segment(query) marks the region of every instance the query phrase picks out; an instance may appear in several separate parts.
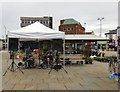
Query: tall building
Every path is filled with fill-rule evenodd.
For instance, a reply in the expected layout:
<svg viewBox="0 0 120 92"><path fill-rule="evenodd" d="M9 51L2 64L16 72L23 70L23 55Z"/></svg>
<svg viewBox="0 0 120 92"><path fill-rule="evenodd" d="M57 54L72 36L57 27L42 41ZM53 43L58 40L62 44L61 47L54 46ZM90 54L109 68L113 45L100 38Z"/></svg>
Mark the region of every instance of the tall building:
<svg viewBox="0 0 120 92"><path fill-rule="evenodd" d="M46 26L50 28L54 28L52 26L52 17L45 16L43 17L20 17L21 22L20 26L23 27L24 27L36 22L37 21Z"/></svg>
<svg viewBox="0 0 120 92"><path fill-rule="evenodd" d="M85 28L83 27L82 26L80 23L72 18L67 19L61 20L60 19L60 23L59 30L65 32L65 34L85 34Z"/></svg>

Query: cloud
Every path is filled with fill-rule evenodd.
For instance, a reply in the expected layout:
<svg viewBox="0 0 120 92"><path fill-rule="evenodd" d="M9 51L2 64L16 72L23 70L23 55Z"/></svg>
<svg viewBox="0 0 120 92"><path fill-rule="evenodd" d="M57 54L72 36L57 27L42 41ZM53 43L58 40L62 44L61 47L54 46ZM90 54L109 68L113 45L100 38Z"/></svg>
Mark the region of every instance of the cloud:
<svg viewBox="0 0 120 92"><path fill-rule="evenodd" d="M81 23L83 27L85 22L87 23L86 25L87 31L92 31L99 32L99 21L96 19L99 17L103 17L105 18L102 24L103 24L103 30L105 30L105 32L116 27L117 27L117 21L118 13L117 2L107 2L109 3L101 2L90 2L92 3L86 2L71 2L73 3L68 2L64 3L66 2L59 3L55 2L51 3L46 2L44 3L39 2L23 3L22 2L16 3L10 2L12 3L3 3L2 10L2 17L3 25L2 27L4 32L4 26L6 26L7 30L14 30L20 28L20 17L29 16L39 16L41 17L45 15L52 16L53 18L53 28L57 30L58 30L58 26L60 25L60 20L66 18L71 18L71 17L75 19Z"/></svg>

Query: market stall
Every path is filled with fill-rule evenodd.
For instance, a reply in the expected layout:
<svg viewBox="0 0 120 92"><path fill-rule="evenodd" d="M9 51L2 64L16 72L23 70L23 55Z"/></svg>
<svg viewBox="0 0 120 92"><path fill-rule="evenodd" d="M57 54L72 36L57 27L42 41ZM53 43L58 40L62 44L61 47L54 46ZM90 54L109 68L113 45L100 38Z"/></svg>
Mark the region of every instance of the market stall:
<svg viewBox="0 0 120 92"><path fill-rule="evenodd" d="M63 53L65 57L65 45L64 47L65 43L65 33L63 32L51 29L38 22L35 22L35 23L19 29L17 30L8 31L8 45L9 45L8 48L9 46L8 50L12 50L10 48L14 46L10 46L10 42L9 40L12 39L19 39L17 40L16 40L16 44L19 44L20 41L33 41L37 40L38 41L47 40L58 39L62 39L63 41ZM16 45L16 47L20 46L18 45ZM12 44L15 46L15 43ZM13 48L12 48L13 50L15 49ZM18 48L16 48L17 49L18 51Z"/></svg>

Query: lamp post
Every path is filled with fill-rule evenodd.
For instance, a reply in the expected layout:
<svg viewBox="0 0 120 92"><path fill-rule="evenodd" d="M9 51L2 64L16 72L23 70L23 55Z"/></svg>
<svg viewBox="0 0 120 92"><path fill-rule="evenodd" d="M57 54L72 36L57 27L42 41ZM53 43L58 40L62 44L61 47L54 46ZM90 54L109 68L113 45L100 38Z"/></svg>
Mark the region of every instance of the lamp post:
<svg viewBox="0 0 120 92"><path fill-rule="evenodd" d="M84 27L86 28L86 24L88 23L84 23Z"/></svg>
<svg viewBox="0 0 120 92"><path fill-rule="evenodd" d="M101 21L100 22L100 38L102 34L102 20L105 18L98 18L97 20Z"/></svg>
<svg viewBox="0 0 120 92"><path fill-rule="evenodd" d="M84 27L86 31L86 24L88 23L84 23Z"/></svg>
<svg viewBox="0 0 120 92"><path fill-rule="evenodd" d="M4 26L5 32L5 48L7 48L7 33L6 26Z"/></svg>

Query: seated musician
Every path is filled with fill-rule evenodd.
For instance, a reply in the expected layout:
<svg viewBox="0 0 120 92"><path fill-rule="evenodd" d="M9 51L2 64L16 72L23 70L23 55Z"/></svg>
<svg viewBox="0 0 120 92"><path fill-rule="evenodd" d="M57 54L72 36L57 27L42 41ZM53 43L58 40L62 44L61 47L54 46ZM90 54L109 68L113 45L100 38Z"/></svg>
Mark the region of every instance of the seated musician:
<svg viewBox="0 0 120 92"><path fill-rule="evenodd" d="M26 51L26 67L30 68L34 66L34 59L32 55L32 51L29 46Z"/></svg>
<svg viewBox="0 0 120 92"><path fill-rule="evenodd" d="M62 63L60 62L61 60L60 59L60 55L57 49L56 51L55 49L54 54L54 58L53 67L52 65L53 69L54 69L58 71L58 70L62 68Z"/></svg>
<svg viewBox="0 0 120 92"><path fill-rule="evenodd" d="M53 62L59 62L60 60L60 56L57 49L56 51L55 49L54 54L54 59L55 61Z"/></svg>
<svg viewBox="0 0 120 92"><path fill-rule="evenodd" d="M46 53L47 56L47 60L49 66L53 61L53 50L51 49Z"/></svg>
<svg viewBox="0 0 120 92"><path fill-rule="evenodd" d="M32 52L29 46L26 51L26 58L29 58Z"/></svg>

